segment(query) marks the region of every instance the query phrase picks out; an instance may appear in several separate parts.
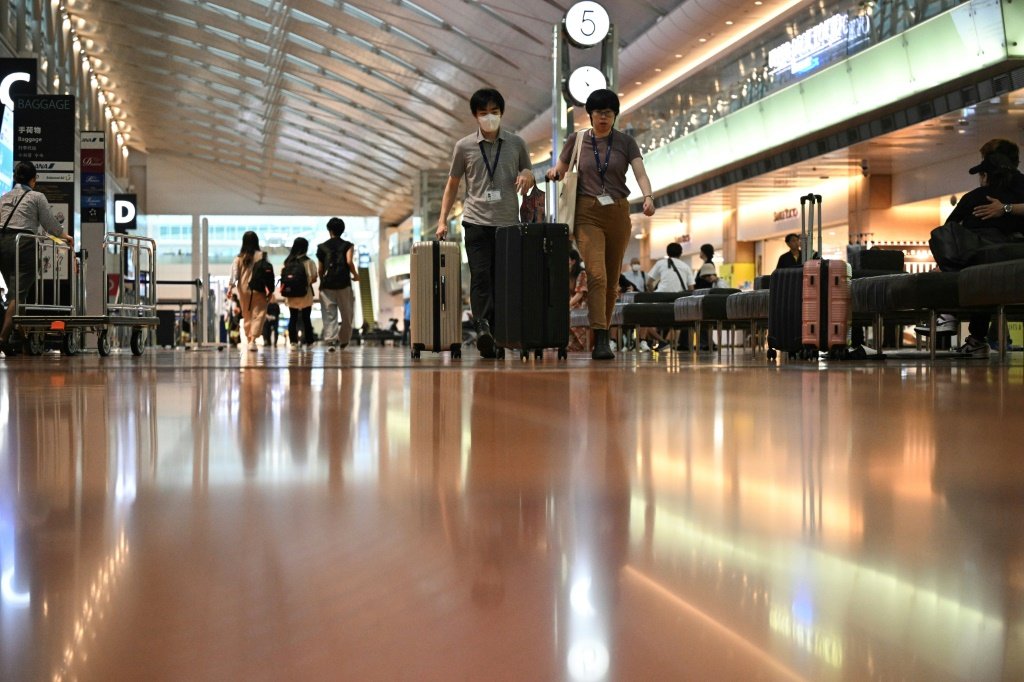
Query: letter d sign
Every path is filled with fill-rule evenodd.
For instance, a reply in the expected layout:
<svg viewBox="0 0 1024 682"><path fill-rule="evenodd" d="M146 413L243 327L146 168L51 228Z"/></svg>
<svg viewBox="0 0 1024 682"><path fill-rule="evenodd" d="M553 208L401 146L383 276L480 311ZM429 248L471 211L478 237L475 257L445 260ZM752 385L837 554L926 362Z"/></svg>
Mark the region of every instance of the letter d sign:
<svg viewBox="0 0 1024 682"><path fill-rule="evenodd" d="M114 207L115 231L123 233L129 230L135 230L137 227L137 198L135 194L114 194Z"/></svg>

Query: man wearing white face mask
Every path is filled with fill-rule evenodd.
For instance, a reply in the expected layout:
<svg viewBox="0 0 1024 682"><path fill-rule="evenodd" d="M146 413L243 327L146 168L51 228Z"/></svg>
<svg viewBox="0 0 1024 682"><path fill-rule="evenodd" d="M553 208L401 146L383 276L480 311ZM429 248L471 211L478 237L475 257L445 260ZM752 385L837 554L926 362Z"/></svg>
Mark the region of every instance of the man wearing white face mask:
<svg viewBox="0 0 1024 682"><path fill-rule="evenodd" d="M442 240L448 233L448 217L457 196L462 176L466 177L467 184L462 221L471 276L470 299L474 322L477 328L477 347L483 357L492 358L497 354L492 332L494 321L495 227L519 223L519 212L516 193L525 194L535 185L528 150L522 138L501 128L501 119L505 105L502 95L494 89L480 89L472 95L469 104L478 126L477 131L459 140L455 146L450 173L444 192L436 234Z"/></svg>
<svg viewBox="0 0 1024 682"><path fill-rule="evenodd" d="M642 271L639 257L632 257L630 264L630 268L625 272L620 274L619 283L620 292L645 292L647 283L646 275Z"/></svg>

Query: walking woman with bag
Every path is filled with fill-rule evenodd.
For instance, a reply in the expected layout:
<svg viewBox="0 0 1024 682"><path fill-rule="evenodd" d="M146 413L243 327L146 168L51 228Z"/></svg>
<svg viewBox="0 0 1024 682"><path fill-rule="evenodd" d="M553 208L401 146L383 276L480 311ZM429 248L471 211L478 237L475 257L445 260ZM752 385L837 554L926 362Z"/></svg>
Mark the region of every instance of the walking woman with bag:
<svg viewBox="0 0 1024 682"><path fill-rule="evenodd" d="M593 128L570 135L563 148L556 166L547 173L548 180L560 180L565 177L575 156L578 167L578 177L574 221L570 226L588 271L589 307L590 324L594 334L593 360L609 360L615 357L609 345L609 323L617 297L617 285L619 269L629 241L631 230L626 173L631 168L644 195L643 212L647 217L655 214L651 184L646 172L639 147L631 136L613 128L621 107L617 95L609 90L596 90L587 98L586 107ZM578 137L583 136L576 155Z"/></svg>
<svg viewBox="0 0 1024 682"><path fill-rule="evenodd" d="M248 341L248 350L257 351L256 339L262 335L269 297L275 286L273 271L261 250L257 234L251 230L243 234L242 244L239 254L233 259L229 283L228 300L235 293L239 300L245 335ZM269 282L266 274L269 269Z"/></svg>
<svg viewBox="0 0 1024 682"><path fill-rule="evenodd" d="M291 348L297 348L300 338L303 346L308 349L313 346L313 329L311 321L311 312L314 299L313 284L318 279L318 267L308 256L308 240L300 237L295 239L281 271L282 286L281 291L289 311L288 335Z"/></svg>

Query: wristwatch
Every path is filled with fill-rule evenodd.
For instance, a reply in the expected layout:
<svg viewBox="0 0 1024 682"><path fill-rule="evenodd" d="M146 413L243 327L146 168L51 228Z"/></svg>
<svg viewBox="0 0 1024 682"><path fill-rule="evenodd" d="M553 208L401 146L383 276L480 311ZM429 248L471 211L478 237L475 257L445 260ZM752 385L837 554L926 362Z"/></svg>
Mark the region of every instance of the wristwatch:
<svg viewBox="0 0 1024 682"><path fill-rule="evenodd" d="M1002 209L1004 214L1009 215L1013 212L1012 211L1013 205L1008 203L1003 205Z"/></svg>

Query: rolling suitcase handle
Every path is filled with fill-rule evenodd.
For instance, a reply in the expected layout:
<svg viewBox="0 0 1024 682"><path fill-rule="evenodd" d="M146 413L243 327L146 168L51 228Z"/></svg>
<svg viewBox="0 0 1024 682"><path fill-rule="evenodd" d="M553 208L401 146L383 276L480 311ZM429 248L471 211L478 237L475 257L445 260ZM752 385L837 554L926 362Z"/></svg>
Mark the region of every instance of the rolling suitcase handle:
<svg viewBox="0 0 1024 682"><path fill-rule="evenodd" d="M813 193L801 196L800 200L801 206L801 264L805 262L809 259L809 255L813 249ZM808 212L806 205L808 201L812 202L810 212Z"/></svg>
<svg viewBox="0 0 1024 682"><path fill-rule="evenodd" d="M819 253L819 258L824 257L822 256L823 248L823 236L822 231L823 231L822 208L822 195L811 195L813 200L817 205L818 240L817 242L817 246ZM813 258L813 253L811 255Z"/></svg>

